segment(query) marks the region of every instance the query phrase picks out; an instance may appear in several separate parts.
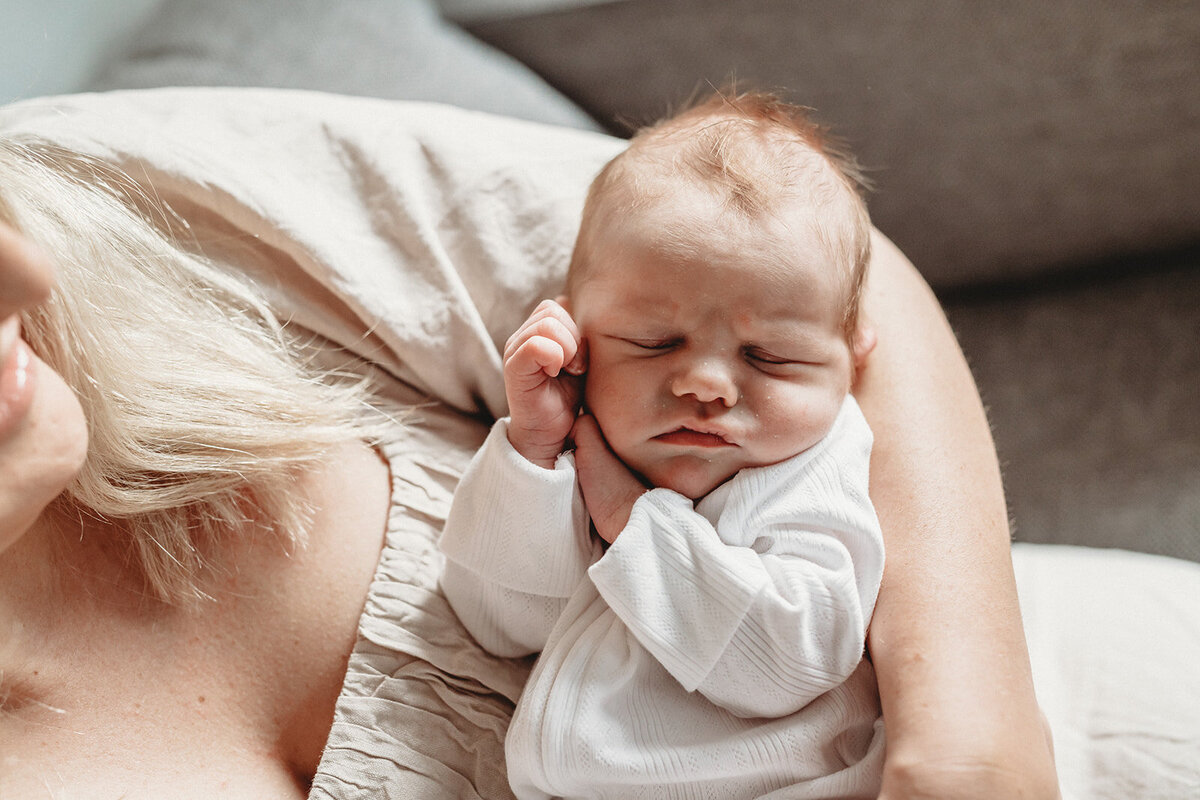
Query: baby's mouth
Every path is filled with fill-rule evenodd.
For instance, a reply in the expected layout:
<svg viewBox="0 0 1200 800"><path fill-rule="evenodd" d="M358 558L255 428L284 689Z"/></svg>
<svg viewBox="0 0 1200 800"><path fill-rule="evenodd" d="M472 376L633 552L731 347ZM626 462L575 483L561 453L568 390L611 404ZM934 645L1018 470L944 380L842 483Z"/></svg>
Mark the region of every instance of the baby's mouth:
<svg viewBox="0 0 1200 800"><path fill-rule="evenodd" d="M731 447L735 445L723 434L715 432L702 431L682 426L674 430L654 437L655 441L682 446L708 448Z"/></svg>

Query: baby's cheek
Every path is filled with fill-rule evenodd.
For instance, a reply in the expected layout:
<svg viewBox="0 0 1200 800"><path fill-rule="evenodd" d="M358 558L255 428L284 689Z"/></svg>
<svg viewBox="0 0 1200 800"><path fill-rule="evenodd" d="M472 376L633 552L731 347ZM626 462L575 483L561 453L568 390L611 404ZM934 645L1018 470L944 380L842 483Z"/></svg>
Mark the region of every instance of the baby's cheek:
<svg viewBox="0 0 1200 800"><path fill-rule="evenodd" d="M620 423L621 395L619 386L608 380L604 374L594 374L589 372L584 392L586 410L595 417L607 439L611 432L617 432Z"/></svg>
<svg viewBox="0 0 1200 800"><path fill-rule="evenodd" d="M585 387L585 400L593 411L603 409L603 413L610 417L618 416L623 410L632 405L641 405L645 403L643 384L638 375L628 370L618 369L603 363L593 363L588 370Z"/></svg>
<svg viewBox="0 0 1200 800"><path fill-rule="evenodd" d="M603 378L590 371L586 374L584 388L584 404L587 411L597 417L598 422L607 414L608 405Z"/></svg>
<svg viewBox="0 0 1200 800"><path fill-rule="evenodd" d="M824 436L835 418L840 402L835 403L829 392L790 387L790 391L775 392L765 396L755 412L758 423L762 426L763 439L782 457L795 454L807 448Z"/></svg>

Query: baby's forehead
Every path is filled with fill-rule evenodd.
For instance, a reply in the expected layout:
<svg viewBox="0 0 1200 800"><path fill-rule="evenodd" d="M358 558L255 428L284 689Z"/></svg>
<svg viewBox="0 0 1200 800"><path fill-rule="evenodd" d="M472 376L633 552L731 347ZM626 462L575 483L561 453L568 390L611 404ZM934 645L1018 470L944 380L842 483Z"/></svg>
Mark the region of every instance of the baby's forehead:
<svg viewBox="0 0 1200 800"><path fill-rule="evenodd" d="M605 270L580 284L572 300L584 336L605 335L623 337L700 337L701 341L716 331L732 332L744 342L766 347L796 346L802 342L823 341L831 330L840 330L845 306L844 292L828 281L794 279L790 286L777 288L769 280L729 281L727 276L701 269L648 280L626 270Z"/></svg>
<svg viewBox="0 0 1200 800"><path fill-rule="evenodd" d="M683 201L706 196L729 214L731 224L770 225L772 216L812 217L815 222L831 222L837 217L855 216L860 199L855 190L828 160L809 144L794 138L735 130L726 132L722 123L692 125L671 129L634 144L616 160L596 189L592 211L595 216L606 210L620 214L633 214L662 205L683 207Z"/></svg>
<svg viewBox="0 0 1200 800"><path fill-rule="evenodd" d="M583 222L593 258L603 250L620 249L632 241L663 256L702 262L709 254L730 260L747 251L782 274L799 262L807 267L816 259L834 268L842 256L831 244L854 236L855 217L851 203L833 199L817 189L795 191L757 181L742 181L736 176L726 176L718 183L692 175L651 170L645 174L633 175L592 204Z"/></svg>
<svg viewBox="0 0 1200 800"><path fill-rule="evenodd" d="M820 150L797 132L732 115L712 113L685 115L636 136L629 148L607 165L594 182L586 207L579 244L571 266L570 284L601 264L601 250L620 245L620 238L636 229L661 249L688 256L688 250L740 246L747 241L761 250L775 246L779 269L784 270L794 256L810 258L818 252L836 273L853 273L858 242L863 236L863 202L856 188ZM808 253L794 253L798 241Z"/></svg>
<svg viewBox="0 0 1200 800"><path fill-rule="evenodd" d="M783 230L780 221L771 229L754 220L741 220L736 228L715 223L712 217L677 214L661 207L654 216L627 215L593 236L589 257L575 285L581 288L591 282L612 296L646 305L645 313L655 313L656 296L701 295L707 303L711 297L733 308L753 289L754 302L746 307L764 311L770 306L771 314L784 317L801 305L816 303L841 305L845 300L845 283L840 276L844 269L825 247L821 237L810 230L799 232Z"/></svg>

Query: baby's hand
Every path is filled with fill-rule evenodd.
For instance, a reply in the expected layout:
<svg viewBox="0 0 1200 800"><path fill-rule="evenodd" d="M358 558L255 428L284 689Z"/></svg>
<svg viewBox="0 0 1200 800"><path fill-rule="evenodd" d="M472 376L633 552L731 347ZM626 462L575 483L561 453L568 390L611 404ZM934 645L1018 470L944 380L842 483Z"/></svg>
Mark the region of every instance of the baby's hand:
<svg viewBox="0 0 1200 800"><path fill-rule="evenodd" d="M578 418L572 431L575 447L576 470L586 507L598 534L611 544L627 525L634 503L648 489L609 448L594 417L585 413Z"/></svg>
<svg viewBox="0 0 1200 800"><path fill-rule="evenodd" d="M579 409L581 390L581 376L586 368L586 356L579 331L569 313L555 301L544 299L515 333L507 341L504 354L504 379L510 415L508 438L513 447L529 461L545 468L553 468L556 458L563 450Z"/></svg>

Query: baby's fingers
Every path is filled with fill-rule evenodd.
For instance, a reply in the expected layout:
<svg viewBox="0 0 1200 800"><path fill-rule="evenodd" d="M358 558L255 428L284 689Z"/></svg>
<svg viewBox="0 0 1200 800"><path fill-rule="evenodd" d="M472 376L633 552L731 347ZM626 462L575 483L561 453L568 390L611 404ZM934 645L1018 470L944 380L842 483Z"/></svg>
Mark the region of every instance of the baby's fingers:
<svg viewBox="0 0 1200 800"><path fill-rule="evenodd" d="M571 435L575 446L575 460L580 486L587 509L598 534L607 542L613 543L627 524L634 504L647 488L611 450L594 418L586 413L576 419Z"/></svg>
<svg viewBox="0 0 1200 800"><path fill-rule="evenodd" d="M561 305L551 300L543 300L506 343L504 357L506 363L523 347L526 342L535 337L543 337L557 343L563 354L562 361L551 375L556 376L559 369L564 369L571 374L576 375L581 374L584 369L580 332L573 319Z"/></svg>
<svg viewBox="0 0 1200 800"><path fill-rule="evenodd" d="M510 387L520 390L532 388L543 383L547 380L558 376L566 360L566 355L562 346L556 340L542 336L533 336L523 342L505 363L505 380Z"/></svg>

